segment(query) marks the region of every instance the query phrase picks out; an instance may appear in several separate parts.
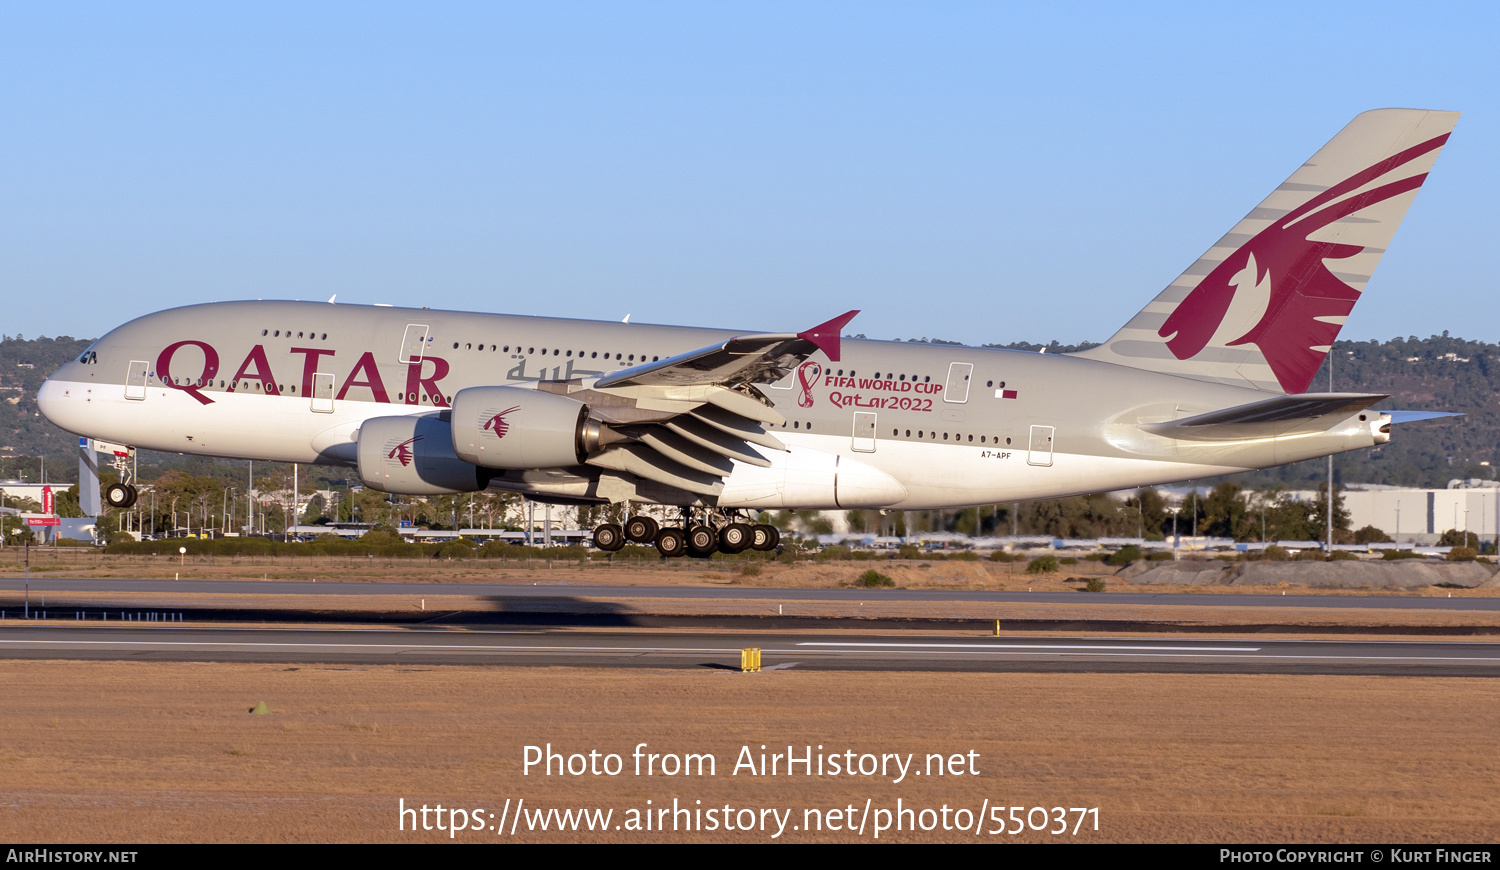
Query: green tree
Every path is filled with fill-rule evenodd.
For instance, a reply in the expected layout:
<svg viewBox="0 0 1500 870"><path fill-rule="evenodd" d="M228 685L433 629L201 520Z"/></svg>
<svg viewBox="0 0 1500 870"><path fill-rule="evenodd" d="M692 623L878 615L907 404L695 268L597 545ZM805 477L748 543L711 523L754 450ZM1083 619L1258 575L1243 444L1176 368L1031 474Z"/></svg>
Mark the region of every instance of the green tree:
<svg viewBox="0 0 1500 870"><path fill-rule="evenodd" d="M1385 532L1371 525L1368 525L1354 532L1353 538L1355 544L1383 543L1393 541Z"/></svg>
<svg viewBox="0 0 1500 870"><path fill-rule="evenodd" d="M1235 540L1245 540L1250 531L1249 513L1242 487L1235 483L1223 482L1216 486L1202 499L1203 517L1199 527L1200 533L1210 536L1231 538Z"/></svg>
<svg viewBox="0 0 1500 870"><path fill-rule="evenodd" d="M1450 529L1441 534L1438 546L1457 547L1466 547L1476 551L1480 547L1477 533Z"/></svg>
<svg viewBox="0 0 1500 870"><path fill-rule="evenodd" d="M1272 541L1291 540L1311 540L1322 535L1313 533L1310 521L1310 505L1294 500L1287 494L1278 490L1274 490L1264 496L1270 502L1266 514L1268 539Z"/></svg>
<svg viewBox="0 0 1500 870"><path fill-rule="evenodd" d="M1139 520L1137 528L1148 538L1160 538L1164 536L1168 527L1169 514L1165 500L1155 488L1143 487L1125 502L1126 506L1139 512Z"/></svg>
<svg viewBox="0 0 1500 870"><path fill-rule="evenodd" d="M1310 526L1317 530L1309 539L1322 539L1326 533L1327 525L1327 484L1325 480L1318 488L1318 494L1311 505L1308 520ZM1333 503L1333 529L1348 531L1350 518L1343 499L1342 488L1335 484Z"/></svg>

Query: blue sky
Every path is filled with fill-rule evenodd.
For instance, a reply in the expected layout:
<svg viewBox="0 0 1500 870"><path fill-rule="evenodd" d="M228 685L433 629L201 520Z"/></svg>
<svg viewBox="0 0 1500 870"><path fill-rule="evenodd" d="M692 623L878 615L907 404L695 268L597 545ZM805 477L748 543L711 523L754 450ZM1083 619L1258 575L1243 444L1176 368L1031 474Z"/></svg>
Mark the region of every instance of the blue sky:
<svg viewBox="0 0 1500 870"><path fill-rule="evenodd" d="M1493 272L1500 135L1495 7L1484 4L1280 3L1135 5L954 3L322 3L8 4L0 8L0 185L0 332L91 337L136 315L185 303L242 298L293 298L585 317L784 331L808 327L852 307L865 311L849 328L876 338L938 337L967 343L1104 339L1359 111L1388 105L1461 110L1464 116L1342 335L1357 339L1440 333L1500 341Z"/></svg>

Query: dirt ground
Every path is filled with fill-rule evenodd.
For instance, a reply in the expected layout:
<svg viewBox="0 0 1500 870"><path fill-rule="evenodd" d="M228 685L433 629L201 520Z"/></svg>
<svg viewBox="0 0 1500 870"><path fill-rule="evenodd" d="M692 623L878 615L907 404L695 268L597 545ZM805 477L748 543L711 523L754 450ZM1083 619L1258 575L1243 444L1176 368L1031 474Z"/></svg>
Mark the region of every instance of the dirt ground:
<svg viewBox="0 0 1500 870"><path fill-rule="evenodd" d="M1478 679L1263 676L761 673L450 667L296 667L265 665L23 662L0 662L7 700L0 707L0 837L15 842L414 842L449 838L447 832L410 830L423 820L398 809L425 806L477 810L456 840L745 842L873 839L876 822L902 819L907 831L883 830L881 841L1006 840L1201 842L1495 842L1500 839L1500 759L1493 751L1493 713L1500 708L1500 682ZM912 754L918 771L930 755L961 756L962 767L924 775L821 776L733 773L743 746L759 765L762 744L766 753L866 754ZM729 809L742 825L764 809L791 810L784 830L684 831L631 830L629 812L670 806ZM1068 814L1068 833L989 834L996 827L1015 828L1006 809L978 835L943 829L941 817L967 824L996 806L1098 808L1097 815ZM492 832L524 802L521 819L536 809L588 808L615 811L604 832ZM526 745L546 746L561 754L619 754L620 775L549 776L523 769ZM641 742L645 753L714 755L715 776L634 775L632 753ZM824 831L799 830L813 809L865 819L864 834L827 831L845 816L824 816ZM248 715L263 700L273 713Z"/></svg>

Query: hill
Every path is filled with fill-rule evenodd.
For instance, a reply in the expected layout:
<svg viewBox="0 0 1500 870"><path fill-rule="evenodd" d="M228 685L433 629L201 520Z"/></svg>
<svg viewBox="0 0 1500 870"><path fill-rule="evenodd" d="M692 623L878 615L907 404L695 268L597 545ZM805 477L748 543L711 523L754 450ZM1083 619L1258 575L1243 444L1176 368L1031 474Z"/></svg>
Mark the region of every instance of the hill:
<svg viewBox="0 0 1500 870"><path fill-rule="evenodd" d="M1494 413L1500 400L1500 345L1451 337L1445 332L1442 336L1397 338L1386 341L1338 341L1331 356L1336 390L1388 393L1392 398L1375 407L1462 412L1466 417L1399 426L1390 445L1342 455L1335 459L1336 475L1341 481L1431 487L1442 487L1452 478L1489 477L1500 462L1500 414ZM36 409L35 395L45 377L66 361L79 355L92 341L67 337L26 339L19 335L0 338L0 477L37 478L43 457L51 468L49 478L76 480L76 438L50 424ZM1246 486L1314 487L1327 471L1322 459L1233 477L1229 479ZM237 480L243 475L241 463L147 453L141 456L143 478L170 467ZM1054 341L1047 345L1024 343L988 346L1062 354L1093 345L1062 345ZM1327 361L1314 382L1315 389L1327 388ZM345 479L345 471L328 469L328 479ZM938 339L913 340L952 344Z"/></svg>

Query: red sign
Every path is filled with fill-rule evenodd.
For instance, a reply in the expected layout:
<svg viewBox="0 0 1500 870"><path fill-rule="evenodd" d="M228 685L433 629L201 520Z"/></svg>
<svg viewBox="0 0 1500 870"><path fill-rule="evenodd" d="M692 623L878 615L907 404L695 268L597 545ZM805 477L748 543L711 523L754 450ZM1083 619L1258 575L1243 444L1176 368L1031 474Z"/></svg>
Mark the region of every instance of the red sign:
<svg viewBox="0 0 1500 870"><path fill-rule="evenodd" d="M57 517L28 517L26 521L28 526L38 527L41 526L60 526L60 519Z"/></svg>
<svg viewBox="0 0 1500 870"><path fill-rule="evenodd" d="M42 508L44 513L50 514L54 512L53 495L53 489L49 486L44 486L42 490Z"/></svg>

